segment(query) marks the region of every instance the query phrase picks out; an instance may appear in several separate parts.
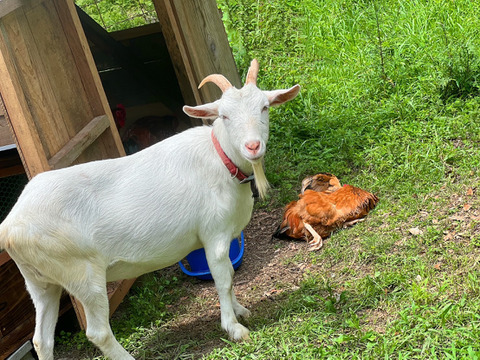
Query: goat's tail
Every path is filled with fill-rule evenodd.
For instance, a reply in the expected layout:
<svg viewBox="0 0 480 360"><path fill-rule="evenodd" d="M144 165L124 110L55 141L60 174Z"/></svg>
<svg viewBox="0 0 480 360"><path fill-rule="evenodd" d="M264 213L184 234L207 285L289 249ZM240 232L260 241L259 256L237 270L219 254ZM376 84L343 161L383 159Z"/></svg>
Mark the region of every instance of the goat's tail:
<svg viewBox="0 0 480 360"><path fill-rule="evenodd" d="M10 235L8 230L4 224L2 224L4 223L0 224L0 252L3 250L7 250L12 247L11 241L11 235Z"/></svg>
<svg viewBox="0 0 480 360"><path fill-rule="evenodd" d="M6 237L4 231L1 231L2 230L0 226L0 252L3 250L7 249Z"/></svg>

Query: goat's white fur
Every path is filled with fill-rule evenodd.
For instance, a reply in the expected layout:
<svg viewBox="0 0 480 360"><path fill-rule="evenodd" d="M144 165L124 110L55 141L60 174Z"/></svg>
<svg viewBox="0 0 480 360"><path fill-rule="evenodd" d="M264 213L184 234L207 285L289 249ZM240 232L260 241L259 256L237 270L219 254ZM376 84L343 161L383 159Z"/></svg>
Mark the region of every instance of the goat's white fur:
<svg viewBox="0 0 480 360"><path fill-rule="evenodd" d="M240 185L237 179L233 179L216 152L210 136L212 129L227 155L246 173L252 173L252 163L262 163L268 137L268 106L285 102L295 97L300 89L298 85L286 90L266 92L260 90L253 84L247 84L241 89L230 88L214 103L183 109L190 116L217 118L213 125L192 128L128 157L92 162L39 174L28 184L8 216L0 226L0 248L5 248L18 266L24 277L36 309L36 327L34 337L34 345L40 360L53 360L53 341L62 287L82 302L87 321L86 336L111 359L133 359L114 338L109 325L106 281L137 277L142 274L174 264L193 250L204 246L208 263L219 295L222 326L234 340L247 339L249 331L237 321L237 316L247 317L250 312L236 301L232 285L233 268L228 255L231 239L238 235L250 220L253 202L249 183ZM254 155L245 148L245 143L252 140L260 141L262 148Z"/></svg>

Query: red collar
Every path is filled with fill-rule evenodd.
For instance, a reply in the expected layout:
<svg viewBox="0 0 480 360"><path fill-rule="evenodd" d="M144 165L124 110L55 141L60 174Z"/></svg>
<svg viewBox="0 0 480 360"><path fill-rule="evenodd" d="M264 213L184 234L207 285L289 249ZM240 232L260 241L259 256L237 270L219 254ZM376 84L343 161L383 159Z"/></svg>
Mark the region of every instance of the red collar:
<svg viewBox="0 0 480 360"><path fill-rule="evenodd" d="M211 135L212 141L214 145L217 152L225 165L231 174L233 179L234 176L241 182L239 183L244 183L249 182L253 180L253 175L249 176L245 175L232 161L225 153L221 147L221 146L212 129Z"/></svg>

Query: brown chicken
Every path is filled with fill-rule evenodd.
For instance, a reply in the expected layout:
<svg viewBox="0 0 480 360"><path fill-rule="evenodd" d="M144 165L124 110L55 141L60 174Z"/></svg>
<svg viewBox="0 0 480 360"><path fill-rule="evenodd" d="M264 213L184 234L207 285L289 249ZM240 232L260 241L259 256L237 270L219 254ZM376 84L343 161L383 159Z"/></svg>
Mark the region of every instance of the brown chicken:
<svg viewBox="0 0 480 360"><path fill-rule="evenodd" d="M293 201L286 206L282 222L273 236L277 238L286 238L305 239L309 245L309 250L319 250L323 245L323 238L327 237L334 231L339 228L351 226L357 222L362 221L370 210L374 208L379 200L377 196L359 188L349 185L342 186L336 176L326 173L322 173L307 178L302 181L302 189L298 201Z"/></svg>

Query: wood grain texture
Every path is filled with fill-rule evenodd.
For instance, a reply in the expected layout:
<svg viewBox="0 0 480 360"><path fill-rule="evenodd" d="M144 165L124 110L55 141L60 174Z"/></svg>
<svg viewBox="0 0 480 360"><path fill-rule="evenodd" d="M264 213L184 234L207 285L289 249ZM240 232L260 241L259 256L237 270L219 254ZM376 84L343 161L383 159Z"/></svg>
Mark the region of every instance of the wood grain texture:
<svg viewBox="0 0 480 360"><path fill-rule="evenodd" d="M69 166L104 132L110 125L107 115L103 115L95 118L81 130L61 149L48 161L52 169L57 169Z"/></svg>
<svg viewBox="0 0 480 360"><path fill-rule="evenodd" d="M3 146L14 144L15 142L9 126L5 117L3 114L0 114L0 147Z"/></svg>
<svg viewBox="0 0 480 360"><path fill-rule="evenodd" d="M32 335L34 324L34 308L29 295L26 290L24 281L18 269L13 261L8 261L0 267L0 279L6 279L9 281L2 281L2 285L0 288L0 359L4 359L16 349L17 345L20 345L28 339Z"/></svg>
<svg viewBox="0 0 480 360"><path fill-rule="evenodd" d="M241 83L218 8L214 0L193 0L189 1L171 0L154 0L154 2L169 52L172 59L185 102L191 105L201 104L214 101L221 96L221 92L214 86L206 86L199 90L197 87L203 78L213 73L220 73L227 77L234 86L240 87Z"/></svg>

